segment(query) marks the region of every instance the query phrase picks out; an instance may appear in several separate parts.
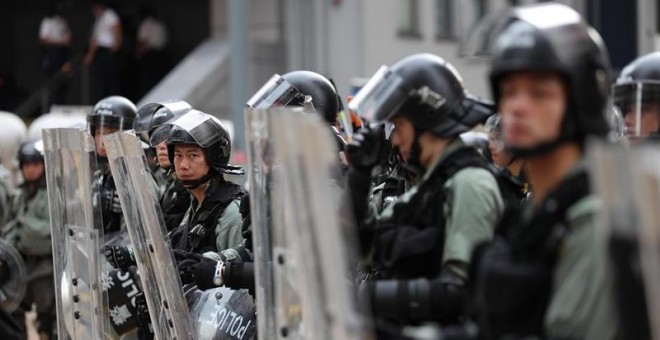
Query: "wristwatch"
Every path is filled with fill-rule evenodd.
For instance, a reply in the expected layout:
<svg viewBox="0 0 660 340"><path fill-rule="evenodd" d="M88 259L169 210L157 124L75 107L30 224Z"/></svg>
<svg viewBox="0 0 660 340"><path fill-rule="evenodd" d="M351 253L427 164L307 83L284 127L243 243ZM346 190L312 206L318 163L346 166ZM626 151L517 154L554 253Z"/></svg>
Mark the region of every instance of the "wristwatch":
<svg viewBox="0 0 660 340"><path fill-rule="evenodd" d="M222 286L224 281L222 276L224 269L224 265L223 261L217 261L213 282L216 286Z"/></svg>

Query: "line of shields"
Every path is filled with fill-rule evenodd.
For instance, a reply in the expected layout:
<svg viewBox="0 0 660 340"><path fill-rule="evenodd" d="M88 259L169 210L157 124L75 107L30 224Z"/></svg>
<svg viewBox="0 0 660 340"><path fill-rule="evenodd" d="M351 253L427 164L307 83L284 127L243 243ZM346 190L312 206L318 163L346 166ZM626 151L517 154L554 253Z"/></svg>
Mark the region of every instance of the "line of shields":
<svg viewBox="0 0 660 340"><path fill-rule="evenodd" d="M249 169L256 285L255 294L242 290L233 290L223 287L202 291L191 285L182 286L171 249L156 191L149 184L152 179L141 141L131 132L120 132L104 136L109 165L116 184L127 229L115 235L103 235L99 189L94 175L98 171L94 140L87 131L80 129L47 129L43 132L54 258L58 334L60 339L137 339L136 296L143 293L147 303L155 339L253 339L257 337L271 339L354 339L371 338L358 309L349 274L355 251L353 229L347 218L341 218L342 197L338 153L329 129L314 116L292 109L250 110L245 112L248 143ZM137 267L126 272L113 269L103 255L103 245L119 243L133 246Z"/></svg>

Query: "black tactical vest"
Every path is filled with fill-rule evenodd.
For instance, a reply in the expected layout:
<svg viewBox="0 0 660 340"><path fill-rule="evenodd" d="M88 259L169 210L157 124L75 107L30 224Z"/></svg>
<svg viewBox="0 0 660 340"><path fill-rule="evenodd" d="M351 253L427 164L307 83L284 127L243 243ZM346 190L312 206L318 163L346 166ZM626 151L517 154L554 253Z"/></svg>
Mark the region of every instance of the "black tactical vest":
<svg viewBox="0 0 660 340"><path fill-rule="evenodd" d="M505 223L515 223L510 226L500 226L500 231L492 242L480 246L475 250L470 270L471 293L475 320L479 323L480 332L483 339L499 339L506 335L521 337L533 335L543 336L543 322L549 303L552 286L554 266L556 262L558 247L569 231L567 226L566 217L567 210L577 202L590 194L587 174L583 172L567 179L534 210L532 219L525 223L520 222L520 216L504 219Z"/></svg>
<svg viewBox="0 0 660 340"><path fill-rule="evenodd" d="M393 213L391 218L379 221L375 231L375 252L374 260L378 278L386 279L390 278L405 279L437 276L441 269L445 237L445 221L446 217L443 211L443 207L447 197L447 193L444 187L445 182L460 170L470 167L475 167L487 169L487 161L473 147L463 146L451 154L433 169L431 175L423 182L419 184L417 192L407 201L397 201L393 207Z"/></svg>
<svg viewBox="0 0 660 340"><path fill-rule="evenodd" d="M195 211L191 209L178 227L170 232L170 237L172 248L194 253L202 253L210 251L217 252L215 229L219 218L231 202L242 197L246 192L244 188L238 185L220 178L212 180L201 206Z"/></svg>
<svg viewBox="0 0 660 340"><path fill-rule="evenodd" d="M186 212L190 206L191 195L179 181L175 179L171 179L160 201L161 207L163 214L165 224L168 231L172 230L179 226Z"/></svg>
<svg viewBox="0 0 660 340"><path fill-rule="evenodd" d="M498 174L499 185L504 202L507 207L518 207L523 206L527 203L528 185L524 178L515 177L505 168L497 170Z"/></svg>
<svg viewBox="0 0 660 340"><path fill-rule="evenodd" d="M99 199L103 221L104 233L108 234L120 231L121 227L121 222L123 217L121 212L117 213L113 211L113 197L118 194L112 174L108 171L99 171L96 176L96 183L99 189Z"/></svg>

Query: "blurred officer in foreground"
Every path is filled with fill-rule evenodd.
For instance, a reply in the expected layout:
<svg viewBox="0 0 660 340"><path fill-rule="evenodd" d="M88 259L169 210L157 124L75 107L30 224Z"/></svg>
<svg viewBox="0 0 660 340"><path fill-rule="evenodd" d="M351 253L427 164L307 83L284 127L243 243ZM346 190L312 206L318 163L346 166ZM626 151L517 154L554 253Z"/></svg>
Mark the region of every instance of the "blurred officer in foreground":
<svg viewBox="0 0 660 340"><path fill-rule="evenodd" d="M525 158L527 175L533 190L533 200L516 224L504 226L503 236L480 248L475 254L472 269L473 305L482 336L489 339L513 338L614 339L618 327L614 309L611 283L605 275L607 257L604 244L597 235L595 218L599 205L598 198L591 194L589 178L583 156L587 137L606 137L610 129L605 112L610 83L610 67L608 55L600 36L572 8L557 4L543 4L517 8L499 18L490 32L495 39L491 46L492 60L490 72L491 89L501 115L502 134L506 149L512 156Z"/></svg>

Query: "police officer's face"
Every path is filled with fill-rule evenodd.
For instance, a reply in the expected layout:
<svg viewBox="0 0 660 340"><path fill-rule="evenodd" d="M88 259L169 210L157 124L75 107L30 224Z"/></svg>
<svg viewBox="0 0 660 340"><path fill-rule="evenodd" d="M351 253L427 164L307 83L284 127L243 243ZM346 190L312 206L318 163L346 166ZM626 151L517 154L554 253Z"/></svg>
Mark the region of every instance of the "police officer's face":
<svg viewBox="0 0 660 340"><path fill-rule="evenodd" d="M503 149L499 134L495 133L491 133L489 137L489 149L494 164L501 167L506 166L510 163L511 158Z"/></svg>
<svg viewBox="0 0 660 340"><path fill-rule="evenodd" d="M195 145L186 145L179 144L175 145L174 154L174 164L177 177L182 180L198 180L209 172L209 167L206 160L204 149Z"/></svg>
<svg viewBox="0 0 660 340"><path fill-rule="evenodd" d="M642 105L640 114L635 114L636 110L633 105L630 111L625 114L624 120L626 131L626 135L630 137L642 136L647 136L660 130L660 103L646 103ZM639 133L637 133L637 124L638 118L640 126Z"/></svg>
<svg viewBox="0 0 660 340"><path fill-rule="evenodd" d="M158 162L162 168L166 169L170 167L171 165L169 161L168 154L167 146L166 142L161 142L163 143L158 144L156 148Z"/></svg>
<svg viewBox="0 0 660 340"><path fill-rule="evenodd" d="M29 182L39 180L44 174L44 163L39 161L34 162L27 162L23 164L21 171L24 179Z"/></svg>
<svg viewBox="0 0 660 340"><path fill-rule="evenodd" d="M113 133L119 131L117 128L111 128L107 127L103 127L97 128L95 132L95 140L97 155L101 157L107 157L107 152L104 146L103 140L102 136L108 134Z"/></svg>
<svg viewBox="0 0 660 340"><path fill-rule="evenodd" d="M541 143L550 142L557 139L560 135L563 118L567 100L564 84L559 75L549 72L516 72L505 77L499 84L500 95L499 102L499 110L501 117L503 139L508 146L519 148L532 148Z"/></svg>
<svg viewBox="0 0 660 340"><path fill-rule="evenodd" d="M392 146L398 150L404 162L410 162L411 152L415 134L413 125L409 120L399 115L392 118L393 128L390 138Z"/></svg>

